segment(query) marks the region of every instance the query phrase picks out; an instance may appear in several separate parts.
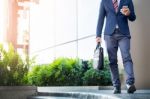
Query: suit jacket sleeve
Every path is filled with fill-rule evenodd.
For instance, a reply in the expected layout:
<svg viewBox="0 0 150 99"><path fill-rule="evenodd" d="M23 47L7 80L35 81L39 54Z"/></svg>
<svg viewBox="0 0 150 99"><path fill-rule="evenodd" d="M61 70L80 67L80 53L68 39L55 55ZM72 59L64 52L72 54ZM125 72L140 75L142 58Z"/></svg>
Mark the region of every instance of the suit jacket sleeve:
<svg viewBox="0 0 150 99"><path fill-rule="evenodd" d="M130 0L129 6L130 12L130 16L129 14L128 18L130 21L134 21L136 18L136 16L134 10L134 6L132 0Z"/></svg>
<svg viewBox="0 0 150 99"><path fill-rule="evenodd" d="M96 33L96 37L101 37L103 25L104 23L104 19L106 15L106 12L104 6L103 0L101 2L101 3L99 11L99 15L98 20Z"/></svg>

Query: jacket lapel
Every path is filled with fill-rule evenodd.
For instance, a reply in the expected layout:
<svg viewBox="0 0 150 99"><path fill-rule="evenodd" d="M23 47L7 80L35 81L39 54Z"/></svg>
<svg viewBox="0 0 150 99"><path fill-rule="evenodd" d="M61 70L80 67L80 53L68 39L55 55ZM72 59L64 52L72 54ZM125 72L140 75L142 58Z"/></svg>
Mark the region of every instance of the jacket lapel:
<svg viewBox="0 0 150 99"><path fill-rule="evenodd" d="M124 1L125 0L120 0L120 3L118 8L118 12L116 13L119 13L121 8Z"/></svg>
<svg viewBox="0 0 150 99"><path fill-rule="evenodd" d="M114 8L112 0L108 0L108 5L113 12L116 13Z"/></svg>

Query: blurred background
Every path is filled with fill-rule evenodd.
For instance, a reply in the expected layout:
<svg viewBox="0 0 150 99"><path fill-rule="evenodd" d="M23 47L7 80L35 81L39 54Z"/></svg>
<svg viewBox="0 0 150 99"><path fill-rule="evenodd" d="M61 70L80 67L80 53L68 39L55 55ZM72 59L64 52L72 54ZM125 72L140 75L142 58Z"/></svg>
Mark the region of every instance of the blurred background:
<svg viewBox="0 0 150 99"><path fill-rule="evenodd" d="M102 0L0 0L0 43L4 44L4 46L7 50L7 45L11 42L15 49L23 58L26 54L32 57L36 56L36 64L43 64L48 63L59 57L69 57L73 58L78 57L85 60L93 58L93 53L96 45L95 38L96 29L99 10L100 2ZM135 7L135 11L137 16L137 20L130 24L131 33L132 37L131 44L131 49L134 65L136 81L136 85L140 88L150 88L150 72L149 73L150 67L150 43L149 45L150 39L149 40L150 35L149 31L150 21L149 17L150 13L149 10L150 10L149 6L150 0L133 0ZM122 71L123 67L120 53L118 53L119 67ZM107 56L104 40L102 44L105 50L105 56Z"/></svg>

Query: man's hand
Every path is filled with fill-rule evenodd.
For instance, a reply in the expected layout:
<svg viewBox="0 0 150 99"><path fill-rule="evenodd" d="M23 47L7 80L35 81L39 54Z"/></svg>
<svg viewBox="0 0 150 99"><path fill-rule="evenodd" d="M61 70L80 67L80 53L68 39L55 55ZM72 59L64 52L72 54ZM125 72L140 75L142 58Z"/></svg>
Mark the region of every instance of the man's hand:
<svg viewBox="0 0 150 99"><path fill-rule="evenodd" d="M129 10L128 6L123 6L121 10L120 11L123 15L128 16L130 15L130 8Z"/></svg>
<svg viewBox="0 0 150 99"><path fill-rule="evenodd" d="M96 37L96 41L97 43L100 42L101 44L102 40L101 42L101 37Z"/></svg>

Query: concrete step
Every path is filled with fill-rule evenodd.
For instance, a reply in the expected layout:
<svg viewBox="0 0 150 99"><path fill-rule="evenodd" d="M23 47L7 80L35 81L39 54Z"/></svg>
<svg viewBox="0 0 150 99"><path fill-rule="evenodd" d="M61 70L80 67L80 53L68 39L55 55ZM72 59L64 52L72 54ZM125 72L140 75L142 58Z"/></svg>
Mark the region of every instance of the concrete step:
<svg viewBox="0 0 150 99"><path fill-rule="evenodd" d="M76 99L78 98L67 97L63 97L51 96L34 96L26 98L29 99Z"/></svg>
<svg viewBox="0 0 150 99"><path fill-rule="evenodd" d="M120 94L112 94L112 90L109 90L112 88L105 90L98 90L98 87L38 87L38 91L37 95L28 97L28 99L150 99L150 90L138 90L133 94L128 94L126 90L122 90L122 93Z"/></svg>

